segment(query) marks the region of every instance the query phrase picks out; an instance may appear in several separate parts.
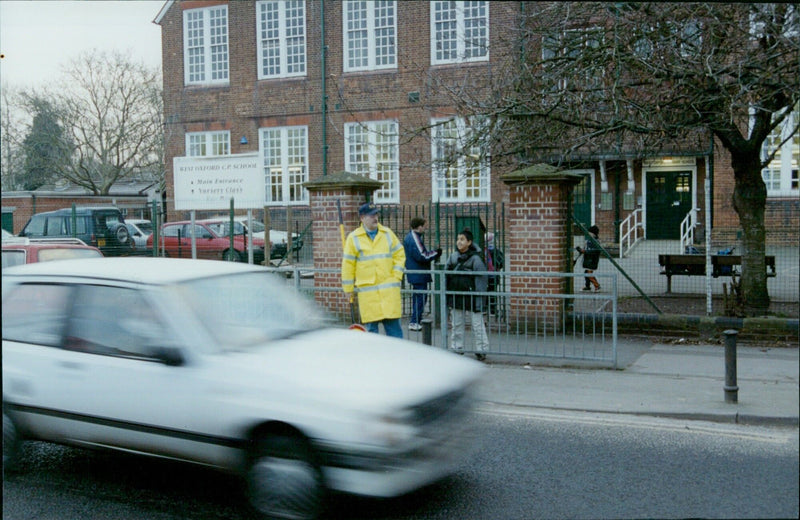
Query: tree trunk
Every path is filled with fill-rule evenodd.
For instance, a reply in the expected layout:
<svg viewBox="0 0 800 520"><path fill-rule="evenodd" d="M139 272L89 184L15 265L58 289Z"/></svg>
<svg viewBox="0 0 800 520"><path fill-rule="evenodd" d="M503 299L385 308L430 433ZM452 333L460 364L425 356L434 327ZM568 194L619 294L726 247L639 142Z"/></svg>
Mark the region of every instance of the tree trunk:
<svg viewBox="0 0 800 520"><path fill-rule="evenodd" d="M767 285L765 254L766 231L764 222L767 189L761 175L761 167L758 149L749 153L731 154L735 180L733 199L733 206L738 215L743 234L742 241L743 250L741 251L742 263L741 289L744 302L744 311L747 316L764 315L769 311L770 301Z"/></svg>

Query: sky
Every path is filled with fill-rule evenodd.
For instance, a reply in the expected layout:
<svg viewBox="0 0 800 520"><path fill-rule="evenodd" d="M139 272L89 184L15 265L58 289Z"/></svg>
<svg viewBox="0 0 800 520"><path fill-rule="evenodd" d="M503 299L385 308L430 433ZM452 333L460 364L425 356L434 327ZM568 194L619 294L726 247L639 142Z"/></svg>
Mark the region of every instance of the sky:
<svg viewBox="0 0 800 520"><path fill-rule="evenodd" d="M64 66L83 52L95 50L107 51L116 50L130 54L133 60L147 65L161 67L161 28L153 22L166 0L81 0L77 1L59 0L0 0L0 84L16 88L32 87L39 88L59 80Z"/></svg>

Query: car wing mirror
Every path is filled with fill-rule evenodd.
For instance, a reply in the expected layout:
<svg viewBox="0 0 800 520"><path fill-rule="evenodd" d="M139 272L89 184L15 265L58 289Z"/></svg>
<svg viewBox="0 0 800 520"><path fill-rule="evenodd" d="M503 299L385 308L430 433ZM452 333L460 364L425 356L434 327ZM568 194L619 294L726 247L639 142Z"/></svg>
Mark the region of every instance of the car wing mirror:
<svg viewBox="0 0 800 520"><path fill-rule="evenodd" d="M166 366L181 366L184 362L184 358L180 349L176 347L158 347L154 353L155 357L163 362Z"/></svg>

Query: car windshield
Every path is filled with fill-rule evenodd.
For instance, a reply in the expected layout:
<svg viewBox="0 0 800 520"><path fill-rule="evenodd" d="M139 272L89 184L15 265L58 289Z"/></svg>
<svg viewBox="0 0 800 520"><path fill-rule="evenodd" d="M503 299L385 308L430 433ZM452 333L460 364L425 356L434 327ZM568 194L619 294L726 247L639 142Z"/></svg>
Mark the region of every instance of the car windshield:
<svg viewBox="0 0 800 520"><path fill-rule="evenodd" d="M206 325L216 344L225 350L241 350L260 345L271 340L280 339L319 328L327 323L326 316L309 301L286 285L285 279L267 271L235 274L201 279L175 285L174 290L182 302Z"/></svg>
<svg viewBox="0 0 800 520"><path fill-rule="evenodd" d="M50 249L41 249L38 253L38 260L41 262L57 260L80 258L94 258L103 256L101 252L93 249L67 248L54 248Z"/></svg>
<svg viewBox="0 0 800 520"><path fill-rule="evenodd" d="M255 233L263 232L265 231L265 227L263 223L259 221L255 220L247 221L249 225L250 223L250 228L254 234Z"/></svg>
<svg viewBox="0 0 800 520"><path fill-rule="evenodd" d="M137 223L135 224L136 226L142 233L147 234L152 234L153 230L153 228L152 223L148 222L143 222L141 223Z"/></svg>
<svg viewBox="0 0 800 520"><path fill-rule="evenodd" d="M218 236L230 236L230 222L219 222L207 223L208 227L212 229ZM242 223L234 220L234 235L245 235L245 229Z"/></svg>

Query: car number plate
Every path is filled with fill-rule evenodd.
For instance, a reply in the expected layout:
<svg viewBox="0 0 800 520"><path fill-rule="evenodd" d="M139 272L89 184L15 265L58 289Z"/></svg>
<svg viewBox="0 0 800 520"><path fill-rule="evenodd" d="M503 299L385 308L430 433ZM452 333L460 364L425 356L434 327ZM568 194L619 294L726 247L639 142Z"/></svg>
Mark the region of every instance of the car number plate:
<svg viewBox="0 0 800 520"><path fill-rule="evenodd" d="M104 239L98 239L97 242L98 247L102 247L106 245L106 240Z"/></svg>

